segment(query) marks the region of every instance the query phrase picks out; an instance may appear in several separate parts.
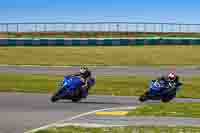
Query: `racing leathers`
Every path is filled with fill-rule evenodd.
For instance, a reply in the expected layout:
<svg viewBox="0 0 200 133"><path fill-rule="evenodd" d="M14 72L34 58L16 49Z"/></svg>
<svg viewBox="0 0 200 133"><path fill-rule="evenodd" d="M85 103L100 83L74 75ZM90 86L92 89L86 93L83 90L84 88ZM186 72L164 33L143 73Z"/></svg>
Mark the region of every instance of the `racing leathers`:
<svg viewBox="0 0 200 133"><path fill-rule="evenodd" d="M82 93L82 97L85 98L86 98L88 94L88 90L90 86L89 87L88 81L91 77L91 71L87 70L85 73L81 73L79 72L72 75L76 76L80 76L81 79L84 84L82 85L80 89L81 89Z"/></svg>
<svg viewBox="0 0 200 133"><path fill-rule="evenodd" d="M170 91L174 89L178 89L177 88L180 84L179 80L179 76L176 76L176 79L172 81L167 78L169 77L163 76L162 76L158 78L157 79L161 85L162 87L161 86L161 91Z"/></svg>

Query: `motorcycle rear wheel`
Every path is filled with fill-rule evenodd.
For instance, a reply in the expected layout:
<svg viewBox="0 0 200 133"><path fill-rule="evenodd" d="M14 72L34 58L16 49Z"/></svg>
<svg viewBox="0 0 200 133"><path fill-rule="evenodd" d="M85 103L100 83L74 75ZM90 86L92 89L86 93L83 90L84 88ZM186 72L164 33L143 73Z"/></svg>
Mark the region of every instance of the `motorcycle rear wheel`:
<svg viewBox="0 0 200 133"><path fill-rule="evenodd" d="M72 98L72 102L75 102L76 103L80 101L82 99L80 98Z"/></svg>
<svg viewBox="0 0 200 133"><path fill-rule="evenodd" d="M77 103L78 102L82 99L81 92L82 91L78 90L75 95L71 98L72 102L73 102Z"/></svg>
<svg viewBox="0 0 200 133"><path fill-rule="evenodd" d="M169 95L164 97L160 100L165 103L166 103L171 101L175 96L176 95Z"/></svg>

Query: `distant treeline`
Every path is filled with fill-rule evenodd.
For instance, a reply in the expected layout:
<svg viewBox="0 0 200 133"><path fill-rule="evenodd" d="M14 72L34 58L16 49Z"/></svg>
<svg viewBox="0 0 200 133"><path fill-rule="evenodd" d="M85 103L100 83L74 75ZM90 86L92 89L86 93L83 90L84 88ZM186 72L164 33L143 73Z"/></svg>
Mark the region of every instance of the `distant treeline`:
<svg viewBox="0 0 200 133"><path fill-rule="evenodd" d="M114 38L127 37L129 38L134 37L200 37L200 33L182 32L0 32L0 38L101 38L106 37L104 38L110 37Z"/></svg>

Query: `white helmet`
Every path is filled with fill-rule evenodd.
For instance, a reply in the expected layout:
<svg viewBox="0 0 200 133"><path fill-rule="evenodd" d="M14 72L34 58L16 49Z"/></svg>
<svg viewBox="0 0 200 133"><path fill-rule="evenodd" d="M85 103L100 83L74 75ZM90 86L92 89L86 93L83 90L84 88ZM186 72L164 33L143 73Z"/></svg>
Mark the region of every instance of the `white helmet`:
<svg viewBox="0 0 200 133"><path fill-rule="evenodd" d="M80 68L80 73L82 73L82 74L86 72L88 69L87 67L83 66Z"/></svg>
<svg viewBox="0 0 200 133"><path fill-rule="evenodd" d="M175 80L177 76L173 73L169 73L168 75L168 79L171 81L174 81Z"/></svg>

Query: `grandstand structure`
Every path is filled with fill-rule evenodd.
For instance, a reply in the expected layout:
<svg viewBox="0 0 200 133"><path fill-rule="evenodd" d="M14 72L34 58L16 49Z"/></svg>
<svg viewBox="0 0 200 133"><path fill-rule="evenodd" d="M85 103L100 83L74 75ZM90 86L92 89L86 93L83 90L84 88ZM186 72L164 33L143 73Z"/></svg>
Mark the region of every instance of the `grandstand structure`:
<svg viewBox="0 0 200 133"><path fill-rule="evenodd" d="M42 23L0 23L0 38L41 38L45 37L52 38L50 37L57 38L87 38L110 37L158 37L156 36L163 37L200 37L200 24L192 24L170 23L155 23L133 22L89 22L85 23L67 22L63 22L51 23L46 22Z"/></svg>

